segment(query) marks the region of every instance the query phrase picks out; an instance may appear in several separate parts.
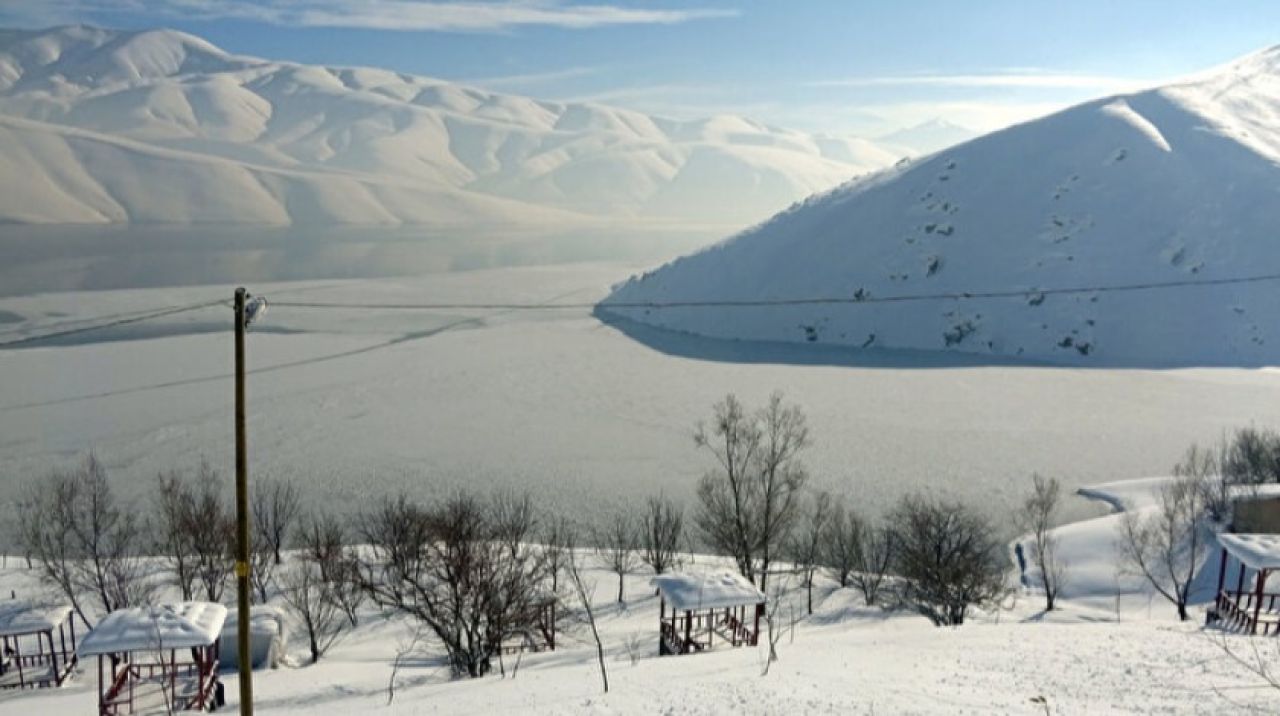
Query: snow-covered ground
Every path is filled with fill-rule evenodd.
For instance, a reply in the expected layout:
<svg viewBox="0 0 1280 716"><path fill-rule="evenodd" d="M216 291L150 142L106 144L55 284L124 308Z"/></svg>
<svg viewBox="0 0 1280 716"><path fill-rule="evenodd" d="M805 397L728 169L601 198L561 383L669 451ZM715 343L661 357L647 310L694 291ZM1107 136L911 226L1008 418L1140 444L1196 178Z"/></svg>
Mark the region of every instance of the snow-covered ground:
<svg viewBox="0 0 1280 716"><path fill-rule="evenodd" d="M757 406L776 388L808 413L815 445L805 457L815 481L874 514L906 492L928 489L980 502L997 518L1026 492L1033 471L1056 476L1069 488L1140 475L1167 474L1190 442L1211 442L1233 426L1280 424L1280 375L1266 370L1217 369L1158 371L998 365L935 354L724 342L667 334L648 345L593 317L588 308L524 312L307 309L284 306L286 300L353 303L486 302L594 302L634 267L603 264L461 272L417 278L249 286L276 303L249 338L250 459L254 475L291 475L314 498L356 509L372 498L403 488L422 494L457 484L526 486L543 503L579 511L660 491L687 497L709 462L693 447L692 429L728 391ZM161 470L194 468L203 456L228 475L233 462L230 310L217 307L0 353L0 501L10 501L21 484L96 451L125 495L137 495ZM0 341L82 324L79 319L230 298L231 286L34 295L0 299Z"/></svg>
<svg viewBox="0 0 1280 716"><path fill-rule="evenodd" d="M595 600L607 657L611 691L602 695L590 634L579 626L562 635L559 650L506 661L507 678L496 675L477 681L450 681L431 647L404 661L397 675L395 699L387 705L393 659L409 640L412 626L399 618L380 620L367 613L362 627L347 636L316 666L289 666L255 673L254 692L260 712L320 715L353 713L720 714L828 713L833 714L1044 713L1047 709L1031 700L1042 697L1053 714L1142 713L1237 713L1249 708L1271 713L1280 706L1280 694L1244 669L1221 646L1249 659L1254 643L1272 664L1277 653L1276 640L1223 635L1200 627L1200 621L1177 623L1171 607L1137 587L1116 601L1109 579L1099 582L1089 575L1090 562L1115 567L1109 550L1092 549L1114 536L1112 520L1105 517L1068 525L1059 531L1075 589L1066 593L1061 610L1045 615L1035 593L1023 590L1000 610L980 613L960 628L937 628L912 613L867 607L855 591L819 581L814 615L803 615L803 594L796 581L778 612L781 621L798 621L778 641L779 661L762 677L766 646L670 658L657 658L657 603L645 574L628 577L625 604L613 603L612 574L592 569L586 579L600 584ZM55 716L88 712L94 701L92 673L85 673L61 690L0 698ZM12 557L0 572L0 587L25 592L33 588L30 574ZM691 569L712 569L723 562L699 555ZM305 664L305 644L293 640L293 663ZM224 675L230 700L237 694L235 674ZM639 645L634 665L627 644Z"/></svg>

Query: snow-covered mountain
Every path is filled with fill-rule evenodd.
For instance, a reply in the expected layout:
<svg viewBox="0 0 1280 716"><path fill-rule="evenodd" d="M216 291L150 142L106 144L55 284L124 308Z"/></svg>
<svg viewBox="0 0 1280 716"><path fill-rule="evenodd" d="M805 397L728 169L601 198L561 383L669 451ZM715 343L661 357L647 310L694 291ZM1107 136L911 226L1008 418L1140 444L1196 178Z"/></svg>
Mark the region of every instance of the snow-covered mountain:
<svg viewBox="0 0 1280 716"><path fill-rule="evenodd" d="M1124 291L1055 292L1051 289L1226 280L1280 273L1280 46L1168 86L1094 101L974 140L921 160L900 165L806 201L741 235L621 285L603 304L606 310L657 326L719 337L961 351L1092 364L1191 365L1273 365L1280 361L1280 281L1259 281ZM753 307L609 308L609 303L789 299L816 297L861 299L1012 290L1026 292L1013 297Z"/></svg>
<svg viewBox="0 0 1280 716"><path fill-rule="evenodd" d="M78 26L36 31L0 30L0 221L37 223L186 222L495 225L563 225L614 220L731 227L756 222L796 200L892 162L895 154L868 141L812 135L769 127L735 115L681 122L596 104L552 102L498 94L444 81L374 69L318 67L231 55L196 37L175 31L122 32Z"/></svg>
<svg viewBox="0 0 1280 716"><path fill-rule="evenodd" d="M875 141L880 145L896 149L899 153L920 155L932 153L977 137L982 133L940 118L935 118L920 124L905 128L877 137Z"/></svg>

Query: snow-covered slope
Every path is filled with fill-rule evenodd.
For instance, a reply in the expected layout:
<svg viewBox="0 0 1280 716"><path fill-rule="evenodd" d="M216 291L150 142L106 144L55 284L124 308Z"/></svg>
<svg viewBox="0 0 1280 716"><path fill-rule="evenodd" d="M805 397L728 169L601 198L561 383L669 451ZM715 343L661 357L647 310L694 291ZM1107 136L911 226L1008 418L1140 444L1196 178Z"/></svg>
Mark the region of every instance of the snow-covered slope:
<svg viewBox="0 0 1280 716"><path fill-rule="evenodd" d="M903 164L807 201L742 234L620 286L605 303L792 299L815 297L873 300L841 304L770 307L609 308L618 314L663 327L720 337L953 350L1091 364L1275 364L1280 358L1280 326L1274 319L1280 282L1266 281L1139 290L1056 293L1052 289L1227 280L1280 272L1280 46L1170 86L1089 102L1044 118L982 137L910 164ZM876 302L889 297L1012 291L1026 292L1009 297Z"/></svg>
<svg viewBox="0 0 1280 716"><path fill-rule="evenodd" d="M809 135L765 126L734 115L680 122L595 104L549 102L488 92L444 81L374 69L317 67L230 55L199 38L175 31L120 32L77 26L38 31L0 30L0 220L27 222L174 222L435 224L463 218L480 224L570 222L576 217L607 217L737 227L756 221L798 199L890 163L896 155L867 141Z"/></svg>

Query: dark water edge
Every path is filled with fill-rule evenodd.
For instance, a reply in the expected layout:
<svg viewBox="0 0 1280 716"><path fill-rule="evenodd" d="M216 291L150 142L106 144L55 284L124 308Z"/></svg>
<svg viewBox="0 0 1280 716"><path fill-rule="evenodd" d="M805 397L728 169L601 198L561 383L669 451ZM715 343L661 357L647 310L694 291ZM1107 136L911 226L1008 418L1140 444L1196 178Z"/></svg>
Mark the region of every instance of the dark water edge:
<svg viewBox="0 0 1280 716"><path fill-rule="evenodd" d="M323 279L378 278L504 267L561 264L594 261L661 262L713 242L725 233L717 230L650 229L586 230L551 233L508 232L446 233L418 228L345 227L319 228L213 226L39 226L1 225L0 230L0 296L69 291Z"/></svg>

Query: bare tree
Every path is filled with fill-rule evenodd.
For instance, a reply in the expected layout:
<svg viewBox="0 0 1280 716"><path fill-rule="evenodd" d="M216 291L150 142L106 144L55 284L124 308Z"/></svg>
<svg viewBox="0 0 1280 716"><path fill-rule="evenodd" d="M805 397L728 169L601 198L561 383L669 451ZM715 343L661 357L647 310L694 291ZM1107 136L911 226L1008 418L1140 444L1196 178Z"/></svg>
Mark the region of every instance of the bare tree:
<svg viewBox="0 0 1280 716"><path fill-rule="evenodd" d="M154 529L155 549L169 564L183 601L193 600L196 577L194 549L191 543L191 535L186 529L191 497L187 486L180 473L173 472L158 474L155 501L156 524Z"/></svg>
<svg viewBox="0 0 1280 716"><path fill-rule="evenodd" d="M779 660L777 646L782 636L789 631L793 631L800 619L795 613L794 605L784 597L789 590L792 576L788 574L775 581L768 592L764 613L768 651L762 667L762 676L768 676L771 665Z"/></svg>
<svg viewBox="0 0 1280 716"><path fill-rule="evenodd" d="M905 581L902 595L906 603L938 625L958 625L964 623L969 607L997 602L1006 592L1004 550L989 521L960 504L915 496L904 498L895 509L891 521L894 526L895 559L898 571Z"/></svg>
<svg viewBox="0 0 1280 716"><path fill-rule="evenodd" d="M234 518L227 509L222 498L218 473L203 459L194 478L190 480L175 472L160 475L158 479L157 504L156 545L169 563L184 599L191 599L198 585L202 590L204 598L212 602L220 602L234 565Z"/></svg>
<svg viewBox="0 0 1280 716"><path fill-rule="evenodd" d="M37 559L43 580L63 593L87 624L83 598L88 597L103 613L145 603L151 592L140 553L144 538L141 523L136 514L118 506L111 490L106 469L91 452L80 468L64 473L56 473L31 488L19 513L20 529L25 548Z"/></svg>
<svg viewBox="0 0 1280 716"><path fill-rule="evenodd" d="M1134 511L1125 511L1120 520L1118 546L1126 566L1146 579L1158 593L1174 605L1181 620L1189 619L1187 608L1192 583L1207 554L1207 546L1201 532L1200 518L1205 514L1205 487L1203 474L1184 472L1160 490L1156 508L1148 514Z"/></svg>
<svg viewBox="0 0 1280 716"><path fill-rule="evenodd" d="M551 584L551 595L560 595L560 576L567 566L576 545L577 536L575 525L565 517L556 517L547 521L542 538L543 546L543 557Z"/></svg>
<svg viewBox="0 0 1280 716"><path fill-rule="evenodd" d="M255 482L253 491L251 508L255 541L261 544L263 549L269 550L276 566L281 565L282 553L291 529L301 513L301 496L292 481L266 478Z"/></svg>
<svg viewBox="0 0 1280 716"><path fill-rule="evenodd" d="M196 485L191 491L183 524L192 552L192 563L206 600L219 603L234 570L234 551L235 519L226 504L219 488L218 474L206 463L202 463L197 474Z"/></svg>
<svg viewBox="0 0 1280 716"><path fill-rule="evenodd" d="M538 527L537 514L530 493L511 490L503 490L495 493L491 500L492 520L497 539L501 541L512 554L516 554L533 538Z"/></svg>
<svg viewBox="0 0 1280 716"><path fill-rule="evenodd" d="M350 624L337 601L333 598L330 585L322 575L319 565L308 558L294 561L282 570L280 594L286 606L306 632L312 663L317 662L339 638Z"/></svg>
<svg viewBox="0 0 1280 716"><path fill-rule="evenodd" d="M429 629L444 646L454 675L476 677L487 674L505 639L516 635L526 636L538 630L546 598L546 568L542 550L522 543L514 553L502 540L491 507L471 495L459 494L433 506L423 507L403 496L387 502L361 520L362 539L368 545L369 556L360 562L360 584L376 604L410 615Z"/></svg>
<svg viewBox="0 0 1280 716"><path fill-rule="evenodd" d="M269 601L275 582L275 575L276 565L272 549L258 541L255 535L250 535L249 568L250 598L253 603L264 604ZM236 531L232 530L229 536L229 544L234 545Z"/></svg>
<svg viewBox="0 0 1280 716"><path fill-rule="evenodd" d="M700 424L695 431L695 444L711 453L716 458L717 468L703 476L697 488L701 506L695 520L710 544L718 550L733 557L742 575L754 581L758 574L762 590L766 588L770 564L785 541L796 519L800 494L808 475L797 457L810 443L805 417L797 406L785 406L781 393L774 393L764 408L750 416L732 394L716 405L711 429Z"/></svg>
<svg viewBox="0 0 1280 716"><path fill-rule="evenodd" d="M617 575L618 579L617 603L622 603L624 599L624 577L638 568L642 561L638 552L640 545L640 536L632 519L624 512L617 512L607 519L605 524L596 528L593 537L597 557L602 565Z"/></svg>
<svg viewBox="0 0 1280 716"><path fill-rule="evenodd" d="M814 578L823 559L823 551L826 539L829 535L829 524L832 513L832 497L825 491L814 494L809 510L803 513L799 527L793 534L788 543L788 556L802 576L802 583L806 589L807 613L813 614L813 590Z"/></svg>
<svg viewBox="0 0 1280 716"><path fill-rule="evenodd" d="M838 583L841 588L848 587L853 573L858 567L858 550L862 539L862 535L865 525L861 517L855 512L847 510L843 502L837 502L832 509L832 513L828 521L828 533L824 541L823 557L822 561L830 577Z"/></svg>
<svg viewBox="0 0 1280 716"><path fill-rule="evenodd" d="M589 587L584 583L578 557L572 549L568 552L569 558L566 566L568 576L579 601L582 606L596 646L597 658L603 686L603 692L607 694L609 690L608 676L602 641L598 631L592 603L595 589L594 583Z"/></svg>
<svg viewBox="0 0 1280 716"><path fill-rule="evenodd" d="M1056 525L1061 491L1057 478L1045 478L1037 474L1033 478L1033 490L1023 503L1023 508L1018 518L1018 527L1031 535L1031 558L1038 570L1046 602L1046 611L1054 611L1056 599L1066 578L1067 564L1058 556L1058 538L1051 532Z"/></svg>
<svg viewBox="0 0 1280 716"><path fill-rule="evenodd" d="M641 518L641 539L643 548L642 559L656 574L662 574L678 567L678 554L682 544L684 515L682 506L663 495L649 497L646 501L646 506Z"/></svg>

